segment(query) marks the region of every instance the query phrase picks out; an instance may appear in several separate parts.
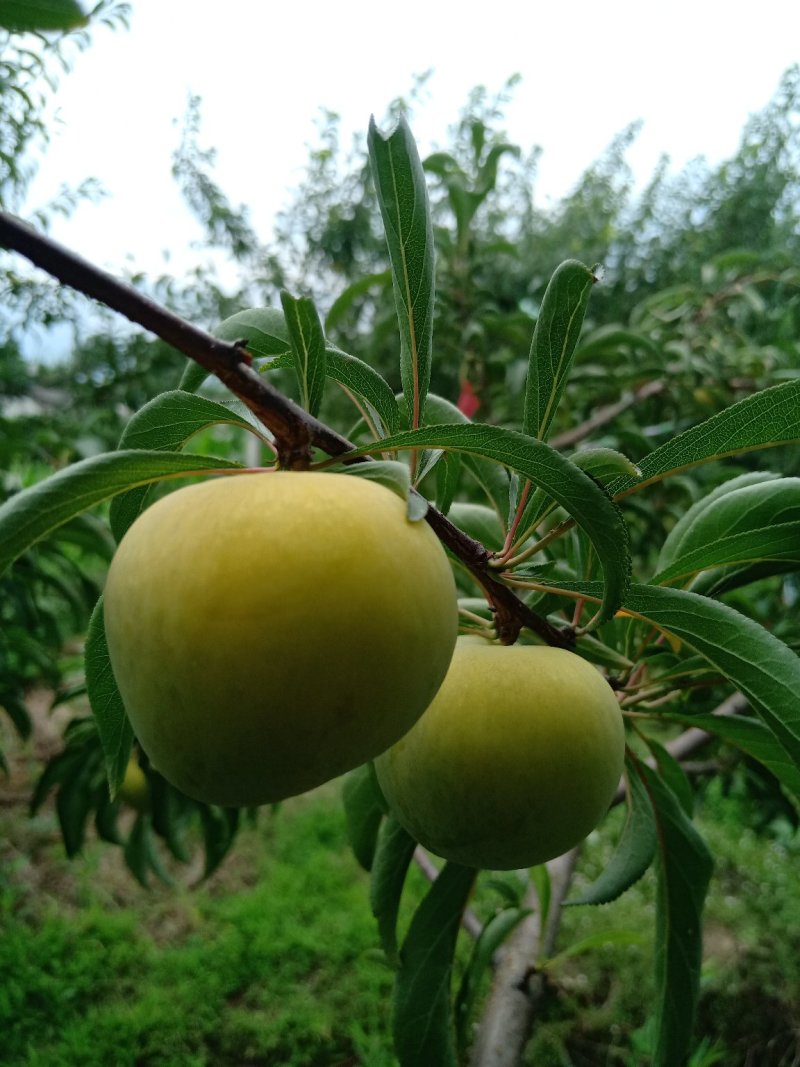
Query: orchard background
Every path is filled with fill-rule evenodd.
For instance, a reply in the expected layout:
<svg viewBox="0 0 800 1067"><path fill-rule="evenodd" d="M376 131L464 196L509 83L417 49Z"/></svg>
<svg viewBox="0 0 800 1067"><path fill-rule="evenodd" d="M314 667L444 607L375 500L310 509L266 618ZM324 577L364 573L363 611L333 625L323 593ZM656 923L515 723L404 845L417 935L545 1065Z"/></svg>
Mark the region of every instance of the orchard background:
<svg viewBox="0 0 800 1067"><path fill-rule="evenodd" d="M718 167L695 164L674 178L664 164L638 194L625 158L636 130L624 131L567 196L544 211L531 198L536 158L506 140L502 120L513 82L497 98L476 88L450 132L449 149L419 160L413 136L413 100L394 103L352 150L342 149L335 117L328 115L302 181L266 241L215 182L212 153L202 147L202 101L192 99L174 161L174 177L213 246L238 264L244 283L233 293L210 270L186 279L132 277L132 290L46 242L48 213L71 210L93 187L73 189L24 227L4 213L0 369L0 623L0 1035L0 1062L27 1064L660 1064L800 1064L799 754L800 378L800 150L800 68L786 71L770 104L746 124L737 153ZM629 728L629 770L617 805L581 848L534 870L470 875L423 852L385 817L368 769L270 810L241 811L204 806L174 791L133 748L147 782L122 787L132 743L104 655L96 604L117 537L151 495L178 473L260 463L268 452L291 464L344 456L352 448L395 455L380 475L405 494L404 448L426 449L416 483L455 562L465 630L496 628L505 639L567 641L615 680ZM103 22L120 27L125 6L109 4L65 37L2 32L0 207L26 218L25 192L49 133L42 117L51 86ZM69 358L32 360L22 354L35 326L70 329ZM418 255L407 262L392 223L409 226ZM9 2L0 15L18 28L34 6ZM401 269L414 280L412 303L395 299ZM421 321L433 325L412 362L409 352ZM410 395L426 398L423 417L405 416ZM38 6L60 19L71 3Z"/></svg>

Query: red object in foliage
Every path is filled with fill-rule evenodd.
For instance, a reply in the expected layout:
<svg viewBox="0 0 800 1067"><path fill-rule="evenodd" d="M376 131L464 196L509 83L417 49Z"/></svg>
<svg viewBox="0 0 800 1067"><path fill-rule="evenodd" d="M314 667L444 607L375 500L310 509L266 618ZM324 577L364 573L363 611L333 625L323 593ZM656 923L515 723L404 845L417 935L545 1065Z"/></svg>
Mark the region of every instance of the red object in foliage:
<svg viewBox="0 0 800 1067"><path fill-rule="evenodd" d="M480 400L475 391L472 385L468 380L464 380L462 384L460 394L457 402L457 406L460 411L470 419L476 414L480 407Z"/></svg>

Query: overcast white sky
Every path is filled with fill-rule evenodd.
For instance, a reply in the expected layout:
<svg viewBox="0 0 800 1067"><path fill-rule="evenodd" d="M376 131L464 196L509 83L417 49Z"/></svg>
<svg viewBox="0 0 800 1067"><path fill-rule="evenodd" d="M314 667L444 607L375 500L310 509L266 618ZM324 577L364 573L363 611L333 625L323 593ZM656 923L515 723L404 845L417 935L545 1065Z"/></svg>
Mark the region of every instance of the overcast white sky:
<svg viewBox="0 0 800 1067"><path fill-rule="evenodd" d="M202 143L219 149L217 179L235 203L246 202L262 235L300 177L320 106L340 112L345 131L365 130L370 113L380 116L392 98L408 92L414 74L433 68L429 101L412 125L422 154L442 140L473 85L481 83L496 92L514 72L523 76L508 113L507 132L526 149L538 143L545 149L536 189L540 204L566 192L621 128L641 118L645 127L630 158L643 181L665 151L678 168L697 154L716 161L734 151L743 122L770 99L784 70L800 58L800 3L772 0L751 4L674 0L669 5L630 0L577 0L562 4L418 0L381 4L351 0L273 4L231 0L213 5L190 0L133 0L130 31L102 30L58 90L59 127L31 194L31 206L47 199L62 181L76 183L90 174L99 178L111 196L102 204L83 206L71 221L56 224L54 236L112 269L164 270L167 248L176 274L198 258L191 246L200 232L181 202L170 175L170 158L190 91L204 97Z"/></svg>

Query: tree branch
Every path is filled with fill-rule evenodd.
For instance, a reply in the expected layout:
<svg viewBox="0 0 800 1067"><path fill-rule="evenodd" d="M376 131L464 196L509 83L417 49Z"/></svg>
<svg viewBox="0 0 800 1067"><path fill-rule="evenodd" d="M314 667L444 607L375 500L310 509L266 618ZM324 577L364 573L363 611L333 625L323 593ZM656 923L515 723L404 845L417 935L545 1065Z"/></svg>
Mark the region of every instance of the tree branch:
<svg viewBox="0 0 800 1067"><path fill-rule="evenodd" d="M251 367L251 358L241 343L226 343L187 322L134 289L45 236L11 214L0 212L0 246L19 252L61 282L106 305L151 332L218 377L229 390L241 399L273 434L281 467L301 470L309 465L313 446L332 456L343 456L356 446L283 395ZM487 566L490 555L486 548L463 532L430 505L425 518L444 545L465 564L483 589L496 614L496 628L501 641L512 644L526 626L551 645L573 647L575 633L568 627L559 629L531 610L507 587L495 579ZM345 462L368 462L370 458L361 456Z"/></svg>
<svg viewBox="0 0 800 1067"><path fill-rule="evenodd" d="M637 403L663 392L665 387L664 381L654 380L645 383L638 387L631 393L617 401L597 410L591 417L579 425L553 438L550 443L554 448L561 449L574 445L583 440L596 430L613 421L617 416Z"/></svg>

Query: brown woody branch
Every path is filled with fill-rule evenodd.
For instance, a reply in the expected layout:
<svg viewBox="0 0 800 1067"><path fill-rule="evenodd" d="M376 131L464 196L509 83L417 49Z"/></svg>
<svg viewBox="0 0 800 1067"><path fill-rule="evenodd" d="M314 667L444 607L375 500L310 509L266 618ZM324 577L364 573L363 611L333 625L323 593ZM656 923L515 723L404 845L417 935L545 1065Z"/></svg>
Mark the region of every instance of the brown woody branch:
<svg viewBox="0 0 800 1067"><path fill-rule="evenodd" d="M241 399L273 434L281 467L298 470L309 466L312 448L317 448L331 456L343 456L356 448L349 440L309 414L275 388L252 368L250 357L242 343L226 343L192 325L128 285L41 234L16 217L0 211L0 246L19 252L59 281L106 305L151 332L218 377L229 390ZM486 548L459 529L441 513L429 506L426 519L439 538L467 567L483 589L495 613L498 636L504 643L513 643L526 626L551 645L570 648L575 641L571 628L559 629L534 612L491 574L487 565L490 555ZM358 457L344 462L365 462L368 457Z"/></svg>

